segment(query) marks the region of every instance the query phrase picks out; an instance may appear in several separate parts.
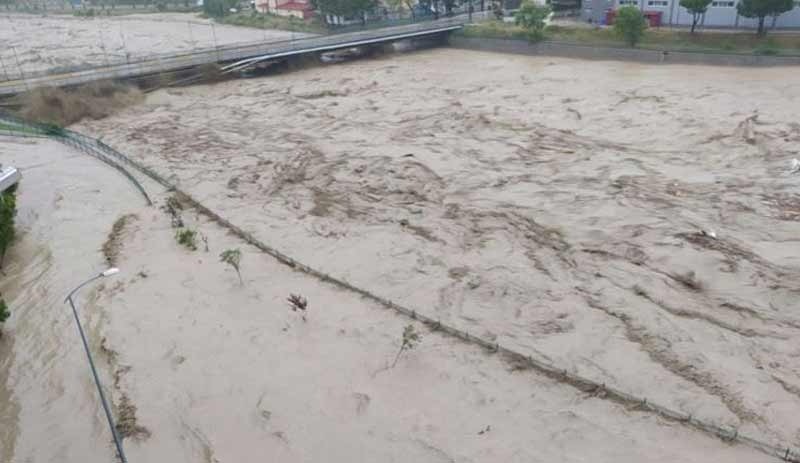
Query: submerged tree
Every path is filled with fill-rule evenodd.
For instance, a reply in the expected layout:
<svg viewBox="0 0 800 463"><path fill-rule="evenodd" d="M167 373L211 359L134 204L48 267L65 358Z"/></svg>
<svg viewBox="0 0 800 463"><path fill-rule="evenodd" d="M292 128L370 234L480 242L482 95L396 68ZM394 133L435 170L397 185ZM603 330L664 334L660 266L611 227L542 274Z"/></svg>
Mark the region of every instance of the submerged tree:
<svg viewBox="0 0 800 463"><path fill-rule="evenodd" d="M241 253L239 249L230 249L223 251L220 255L220 261L229 265L234 268L239 278L240 284L243 284L243 282L240 271L240 267Z"/></svg>
<svg viewBox="0 0 800 463"><path fill-rule="evenodd" d="M413 325L409 324L410 325L405 326L402 334L402 341L401 346L396 356L392 365L393 369L399 358L404 351L412 349L421 341L421 336L415 329Z"/></svg>

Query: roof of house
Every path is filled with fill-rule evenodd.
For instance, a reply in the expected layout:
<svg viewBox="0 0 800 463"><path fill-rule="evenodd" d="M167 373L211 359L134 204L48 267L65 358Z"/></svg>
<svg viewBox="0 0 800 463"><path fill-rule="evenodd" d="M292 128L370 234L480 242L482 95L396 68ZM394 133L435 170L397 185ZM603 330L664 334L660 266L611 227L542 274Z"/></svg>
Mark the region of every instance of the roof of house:
<svg viewBox="0 0 800 463"><path fill-rule="evenodd" d="M276 9L290 10L303 11L309 11L313 9L312 5L309 3L297 1L290 1L285 3L277 5Z"/></svg>

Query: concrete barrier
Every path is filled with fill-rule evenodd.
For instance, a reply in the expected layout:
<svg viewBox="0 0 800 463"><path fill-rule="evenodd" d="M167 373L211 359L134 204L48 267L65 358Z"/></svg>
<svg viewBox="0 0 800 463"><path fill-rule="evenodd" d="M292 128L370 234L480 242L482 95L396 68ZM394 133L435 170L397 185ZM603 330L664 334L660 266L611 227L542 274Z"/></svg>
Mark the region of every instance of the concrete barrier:
<svg viewBox="0 0 800 463"><path fill-rule="evenodd" d="M554 56L570 58L598 60L631 61L658 64L695 64L725 66L800 66L800 56L777 56L671 51L663 51L634 48L620 48L579 45L555 42L543 42L532 44L524 40L464 37L452 34L449 41L451 46L456 48L538 56Z"/></svg>

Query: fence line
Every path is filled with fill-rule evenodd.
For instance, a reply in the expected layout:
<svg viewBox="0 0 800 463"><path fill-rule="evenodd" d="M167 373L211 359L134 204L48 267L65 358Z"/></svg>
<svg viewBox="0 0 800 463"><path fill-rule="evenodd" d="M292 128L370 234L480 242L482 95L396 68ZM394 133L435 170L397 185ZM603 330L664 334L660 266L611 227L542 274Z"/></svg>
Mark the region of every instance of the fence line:
<svg viewBox="0 0 800 463"><path fill-rule="evenodd" d="M440 332L479 346L492 353L501 354L509 360L526 365L547 377L570 386L580 391L641 410L655 413L665 419L691 427L729 442L736 442L787 462L800 463L800 452L788 445L775 445L741 434L736 428L721 426L650 401L645 397L640 397L570 371L551 362L542 360L519 352L452 326L362 288L302 263L257 239L253 235L230 222L150 168L128 157L100 141L72 131L64 130L70 136L56 137L43 132L39 137L51 137L68 144L68 140L92 140L88 144L110 157L135 168L166 188L174 191L188 204L220 225L226 228L243 240L287 266L351 292L355 293L394 311L426 325L433 331ZM42 126L14 119L12 123L42 131ZM116 165L118 169L125 171L123 167ZM0 115L0 122L6 116Z"/></svg>
<svg viewBox="0 0 800 463"><path fill-rule="evenodd" d="M96 158L114 168L127 178L139 191L145 199L148 205L153 205L152 200L140 182L127 170L117 162L109 158L107 151L101 148L104 144L100 141L69 130L43 124L33 124L0 112L0 135L18 136L32 138L47 138L54 139ZM116 155L112 158L119 159Z"/></svg>

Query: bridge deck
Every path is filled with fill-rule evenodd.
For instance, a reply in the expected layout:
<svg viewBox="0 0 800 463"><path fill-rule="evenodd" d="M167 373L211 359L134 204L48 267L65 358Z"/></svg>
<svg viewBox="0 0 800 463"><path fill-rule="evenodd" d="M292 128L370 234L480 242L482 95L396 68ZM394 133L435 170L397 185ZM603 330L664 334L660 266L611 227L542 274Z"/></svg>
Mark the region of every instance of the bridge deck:
<svg viewBox="0 0 800 463"><path fill-rule="evenodd" d="M424 36L456 30L463 26L463 21L448 19L401 26L275 42L263 42L200 50L189 53L164 55L137 62L123 62L109 65L92 67L71 72L64 72L27 74L24 79L15 79L0 82L0 96L20 93L33 88L45 86L66 86L106 79L122 79L149 75L189 68L212 63L234 63L235 67L227 67L231 69L254 62L314 52L326 51Z"/></svg>

